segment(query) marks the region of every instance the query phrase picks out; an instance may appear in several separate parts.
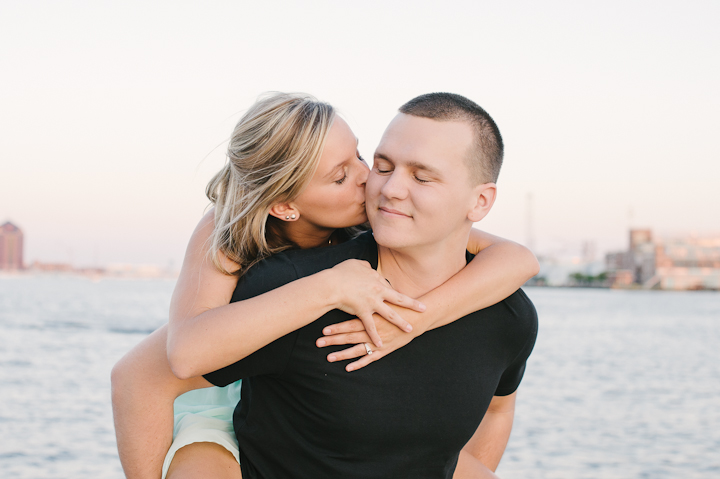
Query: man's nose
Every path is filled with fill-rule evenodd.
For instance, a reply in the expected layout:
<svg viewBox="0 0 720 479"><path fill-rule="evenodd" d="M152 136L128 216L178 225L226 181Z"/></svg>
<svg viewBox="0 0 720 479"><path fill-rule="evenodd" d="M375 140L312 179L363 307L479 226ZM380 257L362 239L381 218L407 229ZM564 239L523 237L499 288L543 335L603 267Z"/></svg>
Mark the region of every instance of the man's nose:
<svg viewBox="0 0 720 479"><path fill-rule="evenodd" d="M386 177L387 179L381 189L381 193L387 198L393 198L402 199L407 196L407 188L406 181L402 173L396 169Z"/></svg>

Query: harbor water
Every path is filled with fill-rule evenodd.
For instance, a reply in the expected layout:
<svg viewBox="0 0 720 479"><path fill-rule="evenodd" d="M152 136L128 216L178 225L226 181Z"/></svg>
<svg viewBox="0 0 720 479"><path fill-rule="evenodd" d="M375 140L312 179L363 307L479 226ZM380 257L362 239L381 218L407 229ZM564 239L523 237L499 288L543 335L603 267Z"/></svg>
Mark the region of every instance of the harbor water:
<svg viewBox="0 0 720 479"><path fill-rule="evenodd" d="M540 327L538 340L519 390L515 426L498 474L505 479L562 478L720 478L720 294L712 292L679 292L528 288L527 292L539 311ZM6 479L123 478L116 450L110 402L110 371L113 364L138 341L165 322L174 280L93 280L70 276L0 276L0 477Z"/></svg>

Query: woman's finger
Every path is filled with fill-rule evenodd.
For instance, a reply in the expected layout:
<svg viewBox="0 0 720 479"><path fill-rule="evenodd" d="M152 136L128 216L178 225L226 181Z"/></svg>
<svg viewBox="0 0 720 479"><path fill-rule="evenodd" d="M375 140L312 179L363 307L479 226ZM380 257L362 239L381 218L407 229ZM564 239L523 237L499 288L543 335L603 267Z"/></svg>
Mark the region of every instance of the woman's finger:
<svg viewBox="0 0 720 479"><path fill-rule="evenodd" d="M372 314L368 316L364 315L357 315L364 325L367 333L374 344L377 348L381 348L383 345L382 341L376 327Z"/></svg>
<svg viewBox="0 0 720 479"><path fill-rule="evenodd" d="M424 312L426 310L426 306L421 302L415 299L389 288L389 294L383 299L386 301L393 304L420 312Z"/></svg>
<svg viewBox="0 0 720 479"><path fill-rule="evenodd" d="M399 328L403 331L408 332L412 331L412 325L401 317L400 315L387 305L384 304L377 308L378 309L377 314L381 316L389 322L393 324Z"/></svg>
<svg viewBox="0 0 720 479"><path fill-rule="evenodd" d="M323 337L319 338L316 342L317 347L324 347L334 345L341 345L365 343L371 341L368 335L365 331L360 332L346 333Z"/></svg>
<svg viewBox="0 0 720 479"><path fill-rule="evenodd" d="M354 332L361 331L365 331L365 328L362 322L358 319L353 319L347 321L335 324L328 326L323 329L323 334L327 336L344 333Z"/></svg>
<svg viewBox="0 0 720 479"><path fill-rule="evenodd" d="M358 344L354 346L341 351L334 352L329 354L327 358L329 362L333 362L350 359L356 358L364 355L367 356L367 351L364 343L362 344Z"/></svg>

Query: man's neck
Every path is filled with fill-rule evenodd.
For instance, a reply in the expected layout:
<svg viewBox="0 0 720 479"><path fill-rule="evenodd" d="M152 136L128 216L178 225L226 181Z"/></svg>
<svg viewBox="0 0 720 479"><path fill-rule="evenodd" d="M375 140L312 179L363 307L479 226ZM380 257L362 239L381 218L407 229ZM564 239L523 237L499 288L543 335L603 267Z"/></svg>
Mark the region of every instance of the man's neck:
<svg viewBox="0 0 720 479"><path fill-rule="evenodd" d="M467 239L463 242L449 239L441 244L429 246L396 250L384 247L378 244L378 264L380 272L390 283L394 289L411 297L417 298L434 289L442 284L462 269L466 264L466 255Z"/></svg>

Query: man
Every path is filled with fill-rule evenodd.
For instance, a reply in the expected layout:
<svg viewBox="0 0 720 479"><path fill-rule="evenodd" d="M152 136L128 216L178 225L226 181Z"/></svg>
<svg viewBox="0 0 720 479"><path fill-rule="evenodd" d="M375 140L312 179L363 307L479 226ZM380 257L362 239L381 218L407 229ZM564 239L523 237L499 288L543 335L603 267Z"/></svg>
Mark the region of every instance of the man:
<svg viewBox="0 0 720 479"><path fill-rule="evenodd" d="M536 336L537 318L532 304L521 290L502 302L423 335L381 361L348 375L342 364L326 362L327 351L314 346L324 327L346 320L347 314L335 310L234 364L204 377L219 387L243 378L243 398L233 418L240 447L243 478L343 478L440 477L492 477L509 437L513 416L515 395ZM369 261L400 292L416 298L440 285L464 267L469 259L465 250L472 224L482 219L493 205L503 149L500 133L490 116L476 104L457 94L426 94L405 104L387 129L375 153L374 164L366 185L368 218L374 232L331 248L285 252L263 261L241 278L232 301L249 298L352 258Z"/></svg>

